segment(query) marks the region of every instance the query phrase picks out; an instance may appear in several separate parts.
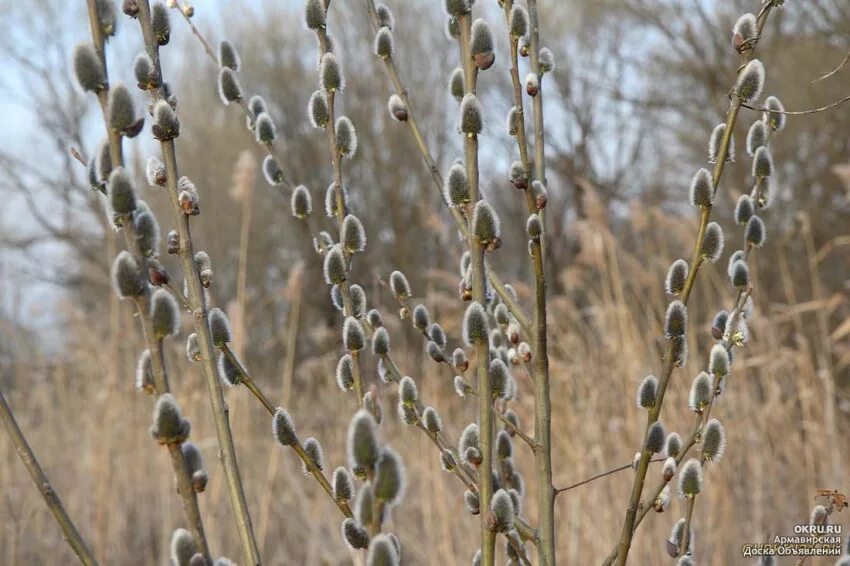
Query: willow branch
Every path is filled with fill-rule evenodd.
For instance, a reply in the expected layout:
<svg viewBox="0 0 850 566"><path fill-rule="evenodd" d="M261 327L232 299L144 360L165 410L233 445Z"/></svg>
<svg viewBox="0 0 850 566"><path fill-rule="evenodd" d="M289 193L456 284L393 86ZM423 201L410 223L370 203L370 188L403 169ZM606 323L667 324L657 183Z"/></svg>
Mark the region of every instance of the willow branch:
<svg viewBox="0 0 850 566"><path fill-rule="evenodd" d="M635 527L635 522L651 455L647 449L642 450L626 513L618 549L615 553L618 566L624 566L627 560ZM724 133L712 175L713 186L718 188L729 151L733 131L742 102L739 96L733 95L728 108ZM702 260L701 251L712 208L710 204L701 208L699 229L693 250L689 273L681 295L682 303L687 306ZM664 366L658 389L656 403L649 411L644 437L651 426L658 420L667 386L675 366L673 355L673 342L668 339L664 360ZM772 1L762 7L757 20L758 35L760 35L771 10ZM743 54L744 64L738 69L739 74L743 69L745 64L752 58L756 45L754 44Z"/></svg>
<svg viewBox="0 0 850 566"><path fill-rule="evenodd" d="M160 141L167 178L167 187L172 206L172 211L180 240L179 256L188 287L189 301L193 313L194 325L202 355L201 365L207 387L220 450L220 457L227 482L229 499L233 510L243 553L243 559L246 564L258 565L261 561L248 508L229 421L229 410L226 406L214 358L214 350L208 323L203 291L198 271L194 262L194 248L190 230L189 217L185 215L178 201L178 185L179 173L174 140ZM164 80L158 46L152 28L149 0L139 0L139 21L147 52L154 63L158 77ZM159 88L151 92L155 99L163 100L163 91Z"/></svg>
<svg viewBox="0 0 850 566"><path fill-rule="evenodd" d="M209 560L210 552L201 517L197 495L193 488L190 476L184 465L182 450L168 450L178 485L178 491L197 549ZM151 366L155 388L159 394L168 393L170 389L162 342L155 337L150 312L150 288L146 286L146 293L134 299L137 312L142 325L144 338L150 354ZM108 109L109 89L108 85L97 93L108 138L110 158L113 167L123 167L122 138L121 134L109 126ZM92 40L105 76L109 77L105 54L105 38L95 0L88 0L87 4ZM139 249L133 221L129 216L123 220L122 230L127 248L139 262L139 268L144 280L148 281L148 259Z"/></svg>
<svg viewBox="0 0 850 566"><path fill-rule="evenodd" d="M60 499L43 470L16 421L3 393L0 388L0 417L15 449L61 530L64 539L72 549L84 566L97 566L97 561L64 507Z"/></svg>
<svg viewBox="0 0 850 566"><path fill-rule="evenodd" d="M345 517L349 518L354 517L349 506L345 501L337 500L334 496L332 487L322 471L305 450L300 440L296 439L292 447L312 476L336 505ZM245 367L232 351L228 344L220 347L221 352L226 356L228 360L239 373L241 377L240 383L245 385L263 406L270 416L274 416L276 409L250 375Z"/></svg>
<svg viewBox="0 0 850 566"><path fill-rule="evenodd" d="M407 89L401 80L394 58L390 56L382 59L395 92L405 103L408 113L408 117L406 123L416 143L418 149L431 175L432 180L442 202L448 207L457 226L464 238L469 239L469 229L462 213L456 207L449 207L444 195L444 181L418 124L413 106ZM485 265L487 277L495 292L505 304L526 335L531 335L531 326L521 307L513 297L506 289L504 283L493 268L489 265ZM366 8L373 31L378 31L379 21L376 13L374 0L365 0Z"/></svg>

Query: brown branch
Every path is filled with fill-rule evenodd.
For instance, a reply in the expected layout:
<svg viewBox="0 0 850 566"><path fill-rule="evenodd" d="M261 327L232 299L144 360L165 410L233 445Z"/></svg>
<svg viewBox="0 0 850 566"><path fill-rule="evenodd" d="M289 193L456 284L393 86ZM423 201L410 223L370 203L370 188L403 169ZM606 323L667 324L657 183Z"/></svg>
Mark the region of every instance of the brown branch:
<svg viewBox="0 0 850 566"><path fill-rule="evenodd" d="M831 77L841 71L846 64L850 61L850 53L849 51L842 61L836 68L820 77L811 81L813 83L821 81Z"/></svg>
<svg viewBox="0 0 850 566"><path fill-rule="evenodd" d="M831 104L817 108L800 111L781 111L764 107L756 107L746 104L742 104L740 105L751 110L762 112L767 112L776 114L791 115L805 115L812 114L829 110L839 106L844 103L850 101L850 95L849 95Z"/></svg>
<svg viewBox="0 0 850 566"><path fill-rule="evenodd" d="M596 475L581 481L565 487L555 489L555 495L568 491L587 484L599 479L609 476L618 472L633 468L633 463L629 463L609 470ZM650 463L663 462L666 458L657 458L650 460Z"/></svg>

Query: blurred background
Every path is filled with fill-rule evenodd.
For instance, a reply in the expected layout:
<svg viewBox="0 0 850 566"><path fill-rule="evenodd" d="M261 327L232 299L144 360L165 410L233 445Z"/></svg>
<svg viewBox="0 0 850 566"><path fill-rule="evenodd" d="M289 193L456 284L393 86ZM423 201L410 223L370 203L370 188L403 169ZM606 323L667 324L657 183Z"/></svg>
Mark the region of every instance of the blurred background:
<svg viewBox="0 0 850 566"><path fill-rule="evenodd" d="M547 213L555 485L564 486L629 462L642 439L645 418L633 401L642 377L660 370L664 274L674 258L689 257L698 219L686 199L691 174L706 164L708 135L724 115L739 59L730 43L732 25L741 14L760 10L759 0L542 0L541 38L555 55L558 69L544 80L549 194ZM131 305L118 302L110 286L109 265L122 243L110 226L103 197L88 188L84 168L69 154L71 146L87 157L95 155L104 130L94 97L81 93L69 69L73 45L90 37L83 2L0 0L0 381L17 417L70 512L104 564L165 564L170 533L184 521L167 456L149 437L151 399L133 388L135 360L143 346ZM697 559L702 565L742 564L741 545L793 532L793 525L806 522L818 488L848 492L848 433L850 429L850 201L850 104L822 113L793 117L772 142L776 170L765 220L769 242L754 254L755 307L751 338L714 413L730 434L726 457L708 469L707 490L695 513ZM253 140L239 108L222 106L216 88L217 68L175 10L171 43L163 49L164 69L180 101L179 165L201 191L202 215L191 223L197 247L210 252L216 275L211 299L230 314L246 364L269 396L293 413L299 430L322 441L330 470L344 462L344 435L355 400L339 392L332 377L340 352L338 324L307 229L289 215L289 192L266 184L259 169L264 152ZM417 378L424 399L440 411L451 439L476 417L475 403L455 396L451 373L425 356L423 338L397 318L394 300L380 284L394 268L407 273L415 296L448 331L450 349L459 345L458 238L408 131L385 111L390 88L383 66L371 52L372 35L363 2L336 0L328 24L348 79L339 103L358 128L361 148L344 172L353 210L366 224L369 248L358 260L353 275L384 315L402 371ZM320 207L332 175L324 138L306 119L306 103L315 86L316 40L302 25L301 1L197 1L194 22L213 45L227 37L241 53L240 81L246 94L262 94L276 120L286 174L310 189L317 212L313 226L328 229ZM268 417L242 389L226 391L248 498L263 555L268 564L349 564L352 560L340 537L337 511L292 455L272 442ZM791 1L771 15L757 53L767 68L766 94L778 95L790 111L822 106L850 94L850 65L821 81L850 51L850 4L844 0ZM466 564L476 551L478 520L464 509L460 482L440 470L438 455L423 434L405 428L395 415L395 393L384 386L384 437L404 455L409 475L408 496L387 527L400 535L408 564ZM442 3L431 0L384 0L396 15L396 59L432 152L443 170L462 152L447 80L457 61L456 46L445 37ZM491 256L493 264L530 312L531 279L526 250L524 203L507 179L515 147L503 128L511 98L503 15L494 1L475 6L498 38L496 65L480 77L480 92L487 122L482 140L482 189L502 218L504 246ZM710 323L715 312L734 303L725 261L744 236L732 220L734 202L747 187L751 164L743 149L747 128L761 114L743 109L736 128L737 160L726 167L714 212L730 241L720 263L703 267L691 303L690 364L674 375L662 418L668 430L691 431L686 392L712 345ZM0 435L0 562L7 564L68 564L74 560L6 437ZM619 537L632 473L627 470L557 496L559 559L562 564L600 563ZM173 386L207 462L212 481L200 500L214 554L239 556L202 375L184 359L184 334L167 345ZM666 513L649 516L636 535L634 564L669 564L663 544L684 506L676 500ZM138 26L123 15L108 49L110 79L133 85L132 59L143 48ZM143 163L158 150L147 131L124 147L143 194L166 232L172 225L165 195L144 183ZM519 370L517 411L528 430L533 422L530 380ZM517 461L532 491L531 456L517 443ZM377 384L375 358L365 357L367 379ZM169 272L179 274L177 262L163 253ZM847 528L849 512L832 516Z"/></svg>

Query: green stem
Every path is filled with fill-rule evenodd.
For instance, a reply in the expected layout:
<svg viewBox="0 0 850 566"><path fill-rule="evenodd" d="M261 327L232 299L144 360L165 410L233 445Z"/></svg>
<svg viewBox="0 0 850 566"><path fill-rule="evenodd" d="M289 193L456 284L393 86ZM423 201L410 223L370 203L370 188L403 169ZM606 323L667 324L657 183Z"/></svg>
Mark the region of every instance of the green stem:
<svg viewBox="0 0 850 566"><path fill-rule="evenodd" d="M238 465L237 456L229 421L229 410L226 405L214 358L215 354L207 320L207 312L199 274L194 262L194 249L189 224L189 217L184 214L178 202L178 185L179 173L174 140L160 142L167 178L167 187L180 240L179 256L188 287L188 298L193 314L194 325L202 355L201 365L207 387L220 450L220 456L226 479L231 506L234 512L238 535L241 543L244 563L258 565L261 561ZM139 21L147 52L154 62L159 77L164 81L158 47L152 30L149 0L139 0ZM162 98L161 88L153 93L157 100Z"/></svg>
<svg viewBox="0 0 850 566"><path fill-rule="evenodd" d="M145 294L135 298L135 304L142 326L144 338L150 352L154 385L160 394L169 392L168 372L165 363L162 342L155 338L150 313L150 294L148 289ZM202 522L196 493L191 489L180 488L179 492L187 519L191 526L191 531L197 548L209 559L210 553ZM123 167L122 137L118 132L109 127L107 110L109 94L108 86L97 93L107 134L110 157L113 167ZM108 76L105 53L105 39L102 29L95 0L87 0L87 6L93 43L104 72L104 76ZM126 247L139 261L141 275L147 280L148 276L147 258L140 252L132 219L129 215L124 219L123 231ZM183 464L182 452L170 451L171 458L177 481L180 486L191 485L191 479Z"/></svg>
<svg viewBox="0 0 850 566"><path fill-rule="evenodd" d="M643 449L636 473L619 544L619 548L615 553L618 566L625 566L634 532L638 508L651 454ZM727 112L725 130L712 175L713 183L716 192L720 182L730 147L734 128L742 101L738 96L733 94ZM711 206L701 207L699 228L693 251L690 271L681 298L683 304L687 306L702 260L701 251L707 226L710 218ZM665 355L663 372L659 385L657 402L649 412L644 437L650 426L658 420L664 395L675 365L672 359L672 342L668 341ZM771 10L772 4L766 4L758 16L758 35L760 36L766 20ZM739 74L747 62L751 59L756 45L744 54L744 64L739 67Z"/></svg>
<svg viewBox="0 0 850 566"><path fill-rule="evenodd" d="M492 448L494 432L492 402L492 386L489 373L489 344L485 341L475 341L476 359L476 370L478 381L478 394L480 441L482 460L479 470L479 497L481 513L481 563L485 566L492 566L495 559L495 533L490 524L490 503L494 488L491 471L493 466L493 452ZM476 90L477 72L471 52L471 15L467 13L459 17L461 54L466 94L475 94ZM482 306L486 305L484 247L469 230L468 243L471 254L472 288L473 299ZM470 186L471 203L476 203L480 198L479 187L478 140L476 135L464 135L464 150L466 170Z"/></svg>

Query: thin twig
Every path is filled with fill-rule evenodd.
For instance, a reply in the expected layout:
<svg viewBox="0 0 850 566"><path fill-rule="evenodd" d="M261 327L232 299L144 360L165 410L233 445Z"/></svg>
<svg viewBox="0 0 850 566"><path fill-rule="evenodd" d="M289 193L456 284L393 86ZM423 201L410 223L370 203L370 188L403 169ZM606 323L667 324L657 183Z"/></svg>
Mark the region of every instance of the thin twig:
<svg viewBox="0 0 850 566"><path fill-rule="evenodd" d="M508 430L520 437L535 453L540 447L539 443L537 442L508 419L501 413L497 411L496 415Z"/></svg>
<svg viewBox="0 0 850 566"><path fill-rule="evenodd" d="M849 101L850 101L850 95L849 95L831 104L817 108L800 111L783 111L761 107L756 107L746 104L740 104L745 108L756 111L763 112L767 112L775 114L792 115L803 115L812 114L829 110L839 106Z"/></svg>
<svg viewBox="0 0 850 566"><path fill-rule="evenodd" d="M846 64L850 61L850 50L840 64L836 68L822 76L818 78L813 80L812 83L818 82L827 79L841 71Z"/></svg>
<svg viewBox="0 0 850 566"><path fill-rule="evenodd" d="M81 563L86 566L97 566L97 561L62 504L61 500L48 479L16 421L3 393L0 388L0 416L12 443L49 509L53 515L62 532L63 537L78 557Z"/></svg>
<svg viewBox="0 0 850 566"><path fill-rule="evenodd" d="M562 488L555 489L555 495L568 491L587 484L599 479L609 476L618 472L633 468L633 463L629 463L609 470L596 475L581 481ZM650 460L650 463L663 462L666 458L657 458Z"/></svg>
<svg viewBox="0 0 850 566"><path fill-rule="evenodd" d="M334 496L332 487L322 471L305 450L298 439L292 447L307 468L311 475L320 485L341 511L345 517L351 518L353 515L348 504L344 501L337 500ZM253 379L245 367L235 355L229 346L225 344L219 348L241 376L241 381L258 400L263 406L270 416L274 416L276 409Z"/></svg>

